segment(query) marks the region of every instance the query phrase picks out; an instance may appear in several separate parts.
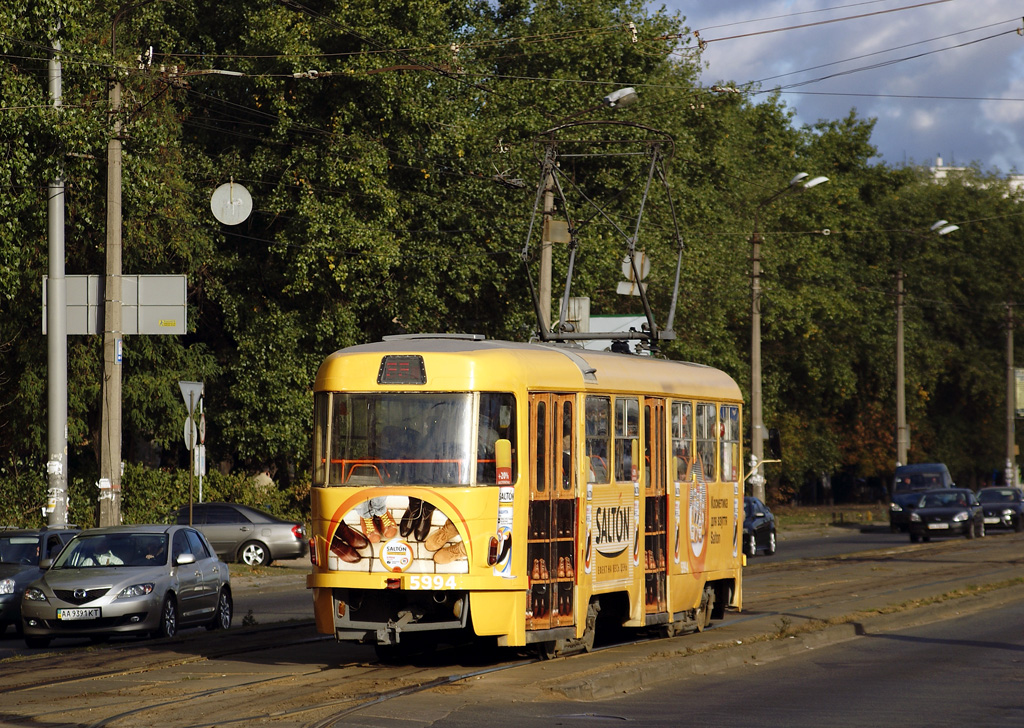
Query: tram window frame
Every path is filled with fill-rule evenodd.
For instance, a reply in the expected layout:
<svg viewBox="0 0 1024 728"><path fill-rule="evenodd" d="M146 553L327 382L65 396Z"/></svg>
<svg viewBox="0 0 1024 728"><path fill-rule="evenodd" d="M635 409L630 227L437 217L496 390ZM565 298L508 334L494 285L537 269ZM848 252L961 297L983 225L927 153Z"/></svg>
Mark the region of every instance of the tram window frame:
<svg viewBox="0 0 1024 728"><path fill-rule="evenodd" d="M587 395L585 402L585 447L588 464L588 483L605 484L610 482L611 469L608 462L611 451L611 397L602 395Z"/></svg>
<svg viewBox="0 0 1024 728"><path fill-rule="evenodd" d="M637 479L633 471L635 465L638 469L639 465L632 462L634 448L632 442L639 444L640 418L639 397L616 397L614 404L615 430L614 445L614 460L615 482L633 482ZM639 447L636 448L639 457Z"/></svg>
<svg viewBox="0 0 1024 728"><path fill-rule="evenodd" d="M695 410L695 434L696 454L701 466L701 473L706 481L713 482L718 480L717 470L718 420L718 412L716 404L707 402L697 402Z"/></svg>
<svg viewBox="0 0 1024 728"><path fill-rule="evenodd" d="M694 476L695 453L693 419L693 402L673 400L671 404L672 438L672 453L676 463L675 479L680 482L692 481Z"/></svg>
<svg viewBox="0 0 1024 728"><path fill-rule="evenodd" d="M720 408L720 469L722 480L731 482L738 481L740 460L739 447L739 434L740 430L738 405L722 404Z"/></svg>

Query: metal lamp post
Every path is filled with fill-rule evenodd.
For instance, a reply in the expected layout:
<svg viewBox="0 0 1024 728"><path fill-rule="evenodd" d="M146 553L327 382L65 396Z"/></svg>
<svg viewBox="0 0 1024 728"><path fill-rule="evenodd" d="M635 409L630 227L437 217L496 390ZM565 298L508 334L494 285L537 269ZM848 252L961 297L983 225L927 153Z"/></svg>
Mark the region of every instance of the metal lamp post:
<svg viewBox="0 0 1024 728"><path fill-rule="evenodd" d="M896 402L897 413L896 436L897 445L896 466L907 464L909 445L909 433L906 418L905 380L904 334L904 271L901 263L896 275L897 279L896 302ZM938 235L943 236L958 230L959 226L950 223L946 220L942 219L937 221L930 226L930 231Z"/></svg>
<svg viewBox="0 0 1024 728"><path fill-rule="evenodd" d="M750 481L753 495L763 501L765 497L764 487L765 479L761 469L763 458L765 436L762 409L761 363L760 264L760 248L761 244L760 221L761 212L769 205L785 195L798 193L828 181L828 177L818 176L807 181L809 174L802 172L792 178L787 186L760 202L754 212L754 227L751 240L752 246L752 304L751 327L751 407L752 429L751 454L751 472Z"/></svg>

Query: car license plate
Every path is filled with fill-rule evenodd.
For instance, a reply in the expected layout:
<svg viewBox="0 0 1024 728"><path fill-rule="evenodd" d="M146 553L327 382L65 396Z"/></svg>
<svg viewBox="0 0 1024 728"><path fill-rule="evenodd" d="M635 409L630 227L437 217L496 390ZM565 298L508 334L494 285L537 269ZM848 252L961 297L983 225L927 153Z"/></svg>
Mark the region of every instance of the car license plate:
<svg viewBox="0 0 1024 728"><path fill-rule="evenodd" d="M66 608L57 610L57 619L62 621L99 619L101 615L101 608Z"/></svg>
<svg viewBox="0 0 1024 728"><path fill-rule="evenodd" d="M949 524L945 523L929 523L927 528L934 530L942 530L949 529Z"/></svg>
<svg viewBox="0 0 1024 728"><path fill-rule="evenodd" d="M1000 519L996 517L987 517L983 520L985 524L996 524L1000 523Z"/></svg>

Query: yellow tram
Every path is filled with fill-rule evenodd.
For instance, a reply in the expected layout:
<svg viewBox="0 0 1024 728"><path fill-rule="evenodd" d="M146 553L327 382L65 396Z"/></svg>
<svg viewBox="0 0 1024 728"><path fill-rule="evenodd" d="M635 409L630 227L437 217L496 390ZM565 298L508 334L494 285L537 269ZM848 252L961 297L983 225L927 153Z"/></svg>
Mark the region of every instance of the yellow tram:
<svg viewBox="0 0 1024 728"><path fill-rule="evenodd" d="M474 334L398 336L337 351L322 363L315 382L311 558L314 566L306 584L313 590L317 631L395 651L416 645L418 637L438 641L490 636L505 646L537 645L547 655L590 649L599 624L677 631L701 630L728 607L741 608L742 527L741 392L730 376L711 367L634 355L593 351L565 344L492 342Z"/></svg>

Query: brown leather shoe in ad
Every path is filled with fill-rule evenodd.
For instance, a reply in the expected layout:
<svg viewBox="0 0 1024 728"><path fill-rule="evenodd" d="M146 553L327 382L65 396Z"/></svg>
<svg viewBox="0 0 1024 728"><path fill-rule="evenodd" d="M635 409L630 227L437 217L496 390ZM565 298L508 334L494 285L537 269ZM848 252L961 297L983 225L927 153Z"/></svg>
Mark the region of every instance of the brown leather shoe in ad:
<svg viewBox="0 0 1024 728"><path fill-rule="evenodd" d="M427 550L434 552L439 550L447 543L458 535L457 530L452 522L449 518L443 526L431 533L424 541L424 545Z"/></svg>
<svg viewBox="0 0 1024 728"><path fill-rule="evenodd" d="M466 559L467 555L464 544L461 541L448 544L434 554L433 560L440 565L448 564L458 560Z"/></svg>

